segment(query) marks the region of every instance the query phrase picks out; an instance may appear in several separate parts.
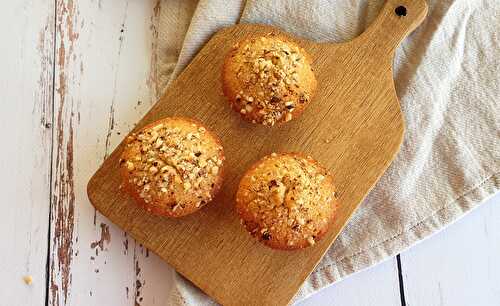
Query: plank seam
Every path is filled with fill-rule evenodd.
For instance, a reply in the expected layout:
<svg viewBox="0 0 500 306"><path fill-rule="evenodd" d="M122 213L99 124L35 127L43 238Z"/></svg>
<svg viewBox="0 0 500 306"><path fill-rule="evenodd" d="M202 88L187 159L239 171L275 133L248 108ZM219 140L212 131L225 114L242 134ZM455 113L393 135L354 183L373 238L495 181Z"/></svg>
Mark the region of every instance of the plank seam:
<svg viewBox="0 0 500 306"><path fill-rule="evenodd" d="M51 233L52 225L51 227L52 213L53 185L52 183L53 179L53 160L54 138L54 121L55 117L54 113L55 101L55 90L56 58L56 51L57 37L56 33L57 25L57 0L53 0L54 6L53 15L54 13L53 22L53 27L52 32L53 36L52 53L52 82L50 91L51 109L51 135L50 139L49 176L49 207L48 224L47 247L46 263L45 294L45 306L49 306L50 275L51 244Z"/></svg>
<svg viewBox="0 0 500 306"><path fill-rule="evenodd" d="M396 257L397 261L398 279L400 296L401 304L401 306L406 306L405 291L403 276L402 271L401 260L400 255L399 253Z"/></svg>

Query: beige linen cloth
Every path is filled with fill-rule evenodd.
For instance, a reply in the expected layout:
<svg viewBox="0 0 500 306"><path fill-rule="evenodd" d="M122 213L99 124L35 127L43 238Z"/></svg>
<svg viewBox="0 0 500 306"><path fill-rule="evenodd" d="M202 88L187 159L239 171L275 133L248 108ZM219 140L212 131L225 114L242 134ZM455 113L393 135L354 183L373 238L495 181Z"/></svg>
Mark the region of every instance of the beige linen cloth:
<svg viewBox="0 0 500 306"><path fill-rule="evenodd" d="M500 180L500 0L428 0L429 14L424 22L398 49L395 60L394 80L406 122L406 133L400 153L380 181L359 208L347 226L296 296L296 301L353 273L371 266L400 252L451 223L499 190ZM170 79L179 73L214 32L221 28L238 22L263 23L275 25L301 37L322 41L342 42L357 36L373 21L383 4L384 0L309 0L305 1L265 0L230 1L220 0L162 0L160 17L158 21L158 75L163 90ZM176 274L168 305L207 305L215 303L182 277Z"/></svg>

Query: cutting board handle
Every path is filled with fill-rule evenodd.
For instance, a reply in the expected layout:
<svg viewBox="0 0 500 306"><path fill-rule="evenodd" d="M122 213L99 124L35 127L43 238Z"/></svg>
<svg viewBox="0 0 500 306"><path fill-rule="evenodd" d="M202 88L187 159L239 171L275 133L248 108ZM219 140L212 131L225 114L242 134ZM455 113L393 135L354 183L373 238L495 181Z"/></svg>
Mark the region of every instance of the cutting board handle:
<svg viewBox="0 0 500 306"><path fill-rule="evenodd" d="M424 19L429 9L425 0L387 0L381 11L375 20L370 26L359 38L364 38L359 41L365 44L367 40L375 43L375 49L385 52L393 53L404 38L410 34Z"/></svg>

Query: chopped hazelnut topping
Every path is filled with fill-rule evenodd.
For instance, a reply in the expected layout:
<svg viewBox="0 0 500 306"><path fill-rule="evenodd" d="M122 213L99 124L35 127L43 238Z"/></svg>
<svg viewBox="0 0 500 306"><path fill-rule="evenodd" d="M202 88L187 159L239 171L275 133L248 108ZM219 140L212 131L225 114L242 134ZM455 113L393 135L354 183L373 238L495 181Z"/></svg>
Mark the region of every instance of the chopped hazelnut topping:
<svg viewBox="0 0 500 306"><path fill-rule="evenodd" d="M304 225L305 223L304 219L300 217L296 219L298 224L300 225Z"/></svg>
<svg viewBox="0 0 500 306"><path fill-rule="evenodd" d="M260 161L243 177L236 195L236 203L237 211L247 224L255 224L259 231L256 235L261 241L273 240L273 245L280 244L293 248L298 248L315 244L320 233L326 229L336 209L336 203L332 195L334 188L332 181L325 169L313 160L297 154L279 154L273 153Z"/></svg>
<svg viewBox="0 0 500 306"><path fill-rule="evenodd" d="M132 186L145 203L154 203L158 205L163 205L166 210L181 210L190 206L198 207L211 200L211 195L219 182L219 170L222 166L223 158L222 148L210 133L206 133L205 128L191 122L187 123L181 119L165 119L162 123L133 134L127 138L127 144L121 158L120 166L127 170L128 178L124 181Z"/></svg>
<svg viewBox="0 0 500 306"><path fill-rule="evenodd" d="M217 175L219 171L219 167L218 166L214 166L213 168L212 166L211 172L213 175Z"/></svg>
<svg viewBox="0 0 500 306"><path fill-rule="evenodd" d="M129 161L126 162L127 170L132 171L136 168L135 167L133 163Z"/></svg>
<svg viewBox="0 0 500 306"><path fill-rule="evenodd" d="M248 105L246 105L245 108L246 112L248 113L252 112L253 108L252 106Z"/></svg>
<svg viewBox="0 0 500 306"><path fill-rule="evenodd" d="M160 138L158 138L155 143L155 147L156 149L160 148L163 144L163 140Z"/></svg>
<svg viewBox="0 0 500 306"><path fill-rule="evenodd" d="M295 43L280 39L273 35L269 35L256 39L250 39L240 44L242 49L235 48L231 57L236 64L234 68L235 76L242 82L241 87L246 90L239 90L235 97L236 103L235 107L240 113L253 122L273 127L276 123L290 121L293 117L285 115L294 111L298 105L309 101L309 97L314 90L316 82L310 68L310 64L302 54L304 50L300 49ZM246 103L253 104L249 107ZM304 84L300 84L301 79Z"/></svg>

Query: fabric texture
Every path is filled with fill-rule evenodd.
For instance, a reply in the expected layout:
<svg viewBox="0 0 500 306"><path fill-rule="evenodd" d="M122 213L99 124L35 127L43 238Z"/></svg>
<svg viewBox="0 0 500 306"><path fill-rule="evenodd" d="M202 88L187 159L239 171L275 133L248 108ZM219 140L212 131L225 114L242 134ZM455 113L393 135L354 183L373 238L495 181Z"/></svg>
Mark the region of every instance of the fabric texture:
<svg viewBox="0 0 500 306"><path fill-rule="evenodd" d="M498 191L500 183L500 43L499 29L500 2L496 0L428 0L429 13L423 24L403 42L396 52L394 67L394 79L406 124L404 141L399 154L353 217L316 269L304 284L295 298L296 301L355 272L362 270L395 255L448 225L462 216ZM272 24L301 37L319 41L342 42L356 37L373 21L383 4L384 0L311 0L303 1L269 0L226 1L220 0L162 0L158 40L158 71L165 86L169 78L175 78L214 32L223 27L240 22ZM169 304L210 305L214 302L182 277L176 275Z"/></svg>

